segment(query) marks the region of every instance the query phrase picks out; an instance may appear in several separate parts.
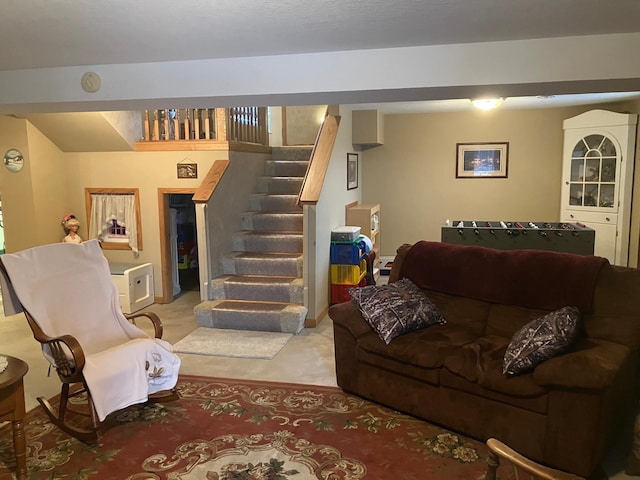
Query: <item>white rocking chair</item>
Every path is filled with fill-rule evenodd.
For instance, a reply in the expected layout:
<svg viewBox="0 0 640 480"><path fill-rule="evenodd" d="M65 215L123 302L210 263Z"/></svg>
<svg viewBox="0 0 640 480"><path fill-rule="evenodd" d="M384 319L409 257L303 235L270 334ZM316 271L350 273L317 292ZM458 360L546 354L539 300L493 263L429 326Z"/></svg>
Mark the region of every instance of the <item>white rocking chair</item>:
<svg viewBox="0 0 640 480"><path fill-rule="evenodd" d="M62 383L58 411L42 396L38 400L54 424L81 441L89 443L97 439L100 426L108 415L123 408L150 400L161 401L176 400L178 396L174 389L177 382L180 360L172 351L171 345L162 340L162 324L157 316L150 312L125 316L121 311L118 292L112 281L108 265L98 241L92 240L81 244L61 243L41 246L0 257L5 315L24 311L34 336L42 345L43 353L57 373ZM79 427L69 420L68 412L87 415L91 418L90 426ZM153 323L155 338L151 337L135 325L135 318L145 318ZM76 408L74 397L87 398L85 408Z"/></svg>

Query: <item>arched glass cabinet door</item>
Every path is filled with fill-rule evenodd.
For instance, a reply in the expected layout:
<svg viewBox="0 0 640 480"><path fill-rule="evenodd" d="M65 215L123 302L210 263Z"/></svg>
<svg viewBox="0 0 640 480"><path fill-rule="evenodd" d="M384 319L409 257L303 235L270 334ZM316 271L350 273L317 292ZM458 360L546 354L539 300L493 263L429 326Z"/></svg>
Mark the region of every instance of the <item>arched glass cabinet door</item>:
<svg viewBox="0 0 640 480"><path fill-rule="evenodd" d="M618 177L619 152L611 138L600 134L590 134L580 139L572 150L571 159L571 167L569 183L569 206L586 207L601 209L605 211L614 211L617 206L617 195L616 184Z"/></svg>

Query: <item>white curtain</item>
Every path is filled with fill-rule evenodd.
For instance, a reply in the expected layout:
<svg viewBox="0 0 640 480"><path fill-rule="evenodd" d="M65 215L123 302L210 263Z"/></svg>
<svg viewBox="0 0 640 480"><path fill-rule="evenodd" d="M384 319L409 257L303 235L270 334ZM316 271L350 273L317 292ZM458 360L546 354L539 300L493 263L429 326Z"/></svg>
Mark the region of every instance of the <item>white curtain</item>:
<svg viewBox="0 0 640 480"><path fill-rule="evenodd" d="M96 238L104 242L108 242L109 227L112 225L112 220L115 219L119 225L125 225L129 244L135 255L138 255L138 240L137 223L134 194L91 194L92 202L92 206L90 220L90 238Z"/></svg>

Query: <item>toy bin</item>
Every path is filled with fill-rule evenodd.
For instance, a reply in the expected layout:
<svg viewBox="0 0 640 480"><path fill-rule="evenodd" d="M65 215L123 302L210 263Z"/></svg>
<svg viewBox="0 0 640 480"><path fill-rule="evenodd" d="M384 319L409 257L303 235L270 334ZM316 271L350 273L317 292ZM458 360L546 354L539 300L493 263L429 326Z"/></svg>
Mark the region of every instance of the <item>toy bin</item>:
<svg viewBox="0 0 640 480"><path fill-rule="evenodd" d="M332 264L336 264L359 265L359 264L364 252L360 247L359 243L332 243L330 249L330 260Z"/></svg>
<svg viewBox="0 0 640 480"><path fill-rule="evenodd" d="M331 284L331 303L333 304L342 303L350 300L349 290L353 288L363 287L366 286L366 278L363 276L362 280L357 284L354 285L350 284L341 285L343 284Z"/></svg>
<svg viewBox="0 0 640 480"><path fill-rule="evenodd" d="M331 264L331 284L352 285L358 284L366 273L366 262L363 258L357 265Z"/></svg>
<svg viewBox="0 0 640 480"><path fill-rule="evenodd" d="M361 227L357 226L345 226L341 227L338 227L332 230L331 235L331 242L354 242L360 235Z"/></svg>

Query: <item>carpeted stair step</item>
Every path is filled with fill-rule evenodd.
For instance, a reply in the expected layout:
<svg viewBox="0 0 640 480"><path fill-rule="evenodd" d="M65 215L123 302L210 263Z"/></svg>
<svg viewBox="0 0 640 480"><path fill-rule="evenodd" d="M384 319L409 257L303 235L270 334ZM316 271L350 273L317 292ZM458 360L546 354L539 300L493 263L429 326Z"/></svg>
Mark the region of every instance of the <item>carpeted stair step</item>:
<svg viewBox="0 0 640 480"><path fill-rule="evenodd" d="M305 177L309 162L305 161L274 160L273 160L265 161L265 171L264 169L265 176L272 176Z"/></svg>
<svg viewBox="0 0 640 480"><path fill-rule="evenodd" d="M271 231L303 231L303 215L301 212L297 213L281 212L246 212L242 214L241 223L243 230Z"/></svg>
<svg viewBox="0 0 640 480"><path fill-rule="evenodd" d="M264 193L256 193L250 195L250 210L254 211L285 212L302 212L302 207L297 205L297 201L298 197L297 193L290 195L272 195Z"/></svg>
<svg viewBox="0 0 640 480"><path fill-rule="evenodd" d="M303 236L302 232L272 232L250 231L245 231L241 232L236 232L233 236L233 250L239 252L263 252L298 253L303 251Z"/></svg>
<svg viewBox="0 0 640 480"><path fill-rule="evenodd" d="M263 176L257 177L256 188L258 193L281 194L299 194L304 179L300 177L272 177Z"/></svg>
<svg viewBox="0 0 640 480"><path fill-rule="evenodd" d="M313 148L312 146L287 146L281 147L273 146L272 149L272 159L275 160L301 161L304 160L308 161L310 159Z"/></svg>
<svg viewBox="0 0 640 480"><path fill-rule="evenodd" d="M237 301L221 299L199 303L194 309L197 324L203 327L229 329L270 331L297 334L303 329L307 308L302 305L287 303Z"/></svg>
<svg viewBox="0 0 640 480"><path fill-rule="evenodd" d="M302 277L303 257L301 253L269 253L247 252L233 252L223 257L223 273L233 275L266 275Z"/></svg>
<svg viewBox="0 0 640 480"><path fill-rule="evenodd" d="M268 276L258 276L254 275L238 276L225 275L213 279L211 283L211 288L213 299L225 299L278 302L295 303L303 304L303 279L296 277Z"/></svg>

